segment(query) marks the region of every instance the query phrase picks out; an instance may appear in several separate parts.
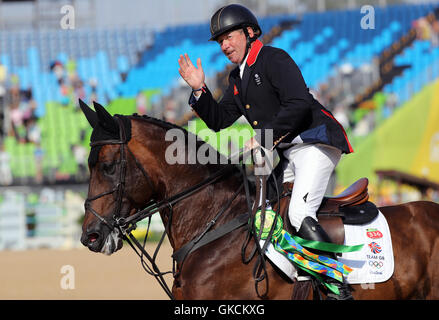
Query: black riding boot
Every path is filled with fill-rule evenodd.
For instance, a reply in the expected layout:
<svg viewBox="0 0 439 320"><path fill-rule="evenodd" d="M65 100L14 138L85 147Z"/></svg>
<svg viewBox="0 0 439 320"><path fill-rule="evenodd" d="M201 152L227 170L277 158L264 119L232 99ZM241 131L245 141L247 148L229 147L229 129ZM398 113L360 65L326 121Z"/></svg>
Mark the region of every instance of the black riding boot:
<svg viewBox="0 0 439 320"><path fill-rule="evenodd" d="M299 237L308 240L327 242L331 243L332 241L328 235L325 231L316 220L311 217L306 217L303 221L299 230L297 233ZM348 284L344 282L341 283L329 277L328 282L334 285L339 289L340 295L336 295L330 291L327 296L327 300L353 300ZM315 250L313 250L313 253L326 256L335 260L337 260L336 254L332 253Z"/></svg>

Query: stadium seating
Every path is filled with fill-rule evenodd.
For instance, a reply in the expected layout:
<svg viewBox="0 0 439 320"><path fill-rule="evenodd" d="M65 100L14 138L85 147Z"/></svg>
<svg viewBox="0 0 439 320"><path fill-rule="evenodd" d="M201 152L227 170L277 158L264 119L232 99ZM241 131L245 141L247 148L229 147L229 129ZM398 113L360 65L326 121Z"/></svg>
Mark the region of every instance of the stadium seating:
<svg viewBox="0 0 439 320"><path fill-rule="evenodd" d="M395 58L395 66L408 65L411 67L404 71L402 75L398 77L391 83L385 86L384 91L388 93L392 92L396 93L399 98L401 103L408 101L413 94L420 91L423 87L439 76L439 47L432 48L430 41L424 40L419 40L414 42L412 47L408 48Z"/></svg>
<svg viewBox="0 0 439 320"><path fill-rule="evenodd" d="M9 73L18 75L21 89L32 88L37 107L38 124L42 131L43 173L48 176L53 168L64 174L74 174L77 170L77 164L72 155L71 146L75 144L87 145L87 136L81 141L81 133L89 130L88 124L75 105L71 103L62 95L58 81L50 66L55 60L60 61L69 70L75 70L84 84L85 95L88 99L92 92L91 81L97 80L96 99L103 104L109 104L113 113L123 113L136 112L134 97L140 92L148 92L148 98L168 95L179 83L177 58L186 51L194 61L200 56L208 79L212 79L229 64L216 43L207 41L210 37L208 23L170 27L153 33L146 29L96 30L83 29L75 30L19 32L7 31L0 33L0 63L6 66ZM434 6L430 4L420 5L398 5L375 8L375 29L362 29L360 24L363 14L357 9L304 14L300 17L283 15L261 18L260 23L265 33L285 20L297 20L301 22L274 39L271 45L282 48L290 54L299 66L309 87L316 88L330 77L336 67L343 63L351 63L355 68L370 62L410 29L414 20L432 11ZM439 49L430 50L429 44L424 41L416 41L413 47L406 50L395 59L396 64L410 64L410 68L384 88L384 92L396 92L404 102L409 94L417 92L430 78L426 76L426 72L433 72L432 76L437 77L439 71L427 69L434 63L439 66ZM35 158L39 151L34 144L17 144L12 136L5 139L6 150L14 156L11 165L14 177L34 177L37 171Z"/></svg>
<svg viewBox="0 0 439 320"><path fill-rule="evenodd" d="M37 116L41 117L45 115L45 107L47 102L63 102L55 75L50 71L50 65L56 60L66 65L70 60L76 62L76 70L79 76L84 82L86 92L90 93L89 79L96 79L99 85L97 94L100 101L108 101L117 97L116 86L123 81L119 75L125 72L136 63L138 54L144 50L150 42L150 31L142 29L106 30L85 30L38 31L30 32L6 31L0 33L0 63L6 66L9 73L18 75L21 89L31 88L38 106Z"/></svg>
<svg viewBox="0 0 439 320"><path fill-rule="evenodd" d="M412 22L416 19L425 15L433 9L433 5L419 5L415 6L405 5L398 5L384 8L375 7L375 29L362 29L360 23L363 16L359 9L340 11L330 11L322 13L310 13L304 15L301 23L293 30L285 32L273 42L273 45L284 49L292 56L302 71L305 80L310 88L315 88L329 77L334 67L349 62L355 69L365 63L369 63L384 50L411 28Z"/></svg>

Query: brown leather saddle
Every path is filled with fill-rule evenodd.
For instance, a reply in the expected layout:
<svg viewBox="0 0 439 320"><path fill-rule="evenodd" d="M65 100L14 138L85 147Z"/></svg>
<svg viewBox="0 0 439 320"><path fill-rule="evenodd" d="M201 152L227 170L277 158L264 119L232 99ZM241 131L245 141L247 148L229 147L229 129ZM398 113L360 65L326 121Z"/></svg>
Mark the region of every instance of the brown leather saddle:
<svg viewBox="0 0 439 320"><path fill-rule="evenodd" d="M328 234L333 242L337 244L343 244L345 237L344 224L358 224L373 219L377 213L376 207L372 203L368 202L369 197L368 190L368 178L361 178L346 189L341 193L336 196L330 197L324 197L321 205L317 213L318 221ZM285 229L292 234L295 234L295 230L291 225L287 216L288 207L291 197L291 191L293 187L293 183L283 183L283 197L280 201L280 212L284 222ZM370 211L367 216L363 213Z"/></svg>

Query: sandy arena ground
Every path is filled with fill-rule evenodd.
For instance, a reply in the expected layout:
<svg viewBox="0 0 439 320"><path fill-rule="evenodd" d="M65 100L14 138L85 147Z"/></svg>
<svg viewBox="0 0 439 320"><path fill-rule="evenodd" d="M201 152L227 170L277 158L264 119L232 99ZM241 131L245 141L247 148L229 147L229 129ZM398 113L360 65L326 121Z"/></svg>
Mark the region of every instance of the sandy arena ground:
<svg viewBox="0 0 439 320"><path fill-rule="evenodd" d="M22 251L0 251L0 299L123 299L131 299L152 300L163 299L168 300L167 296L153 277L147 274L141 266L139 257L135 253L127 244L122 249L110 256L91 252L87 248L68 250L56 250L46 249ZM172 250L168 242L165 242L160 251L158 259L158 266L163 271L169 271L172 267L171 256ZM74 289L65 289L69 284L64 277L73 278ZM146 246L151 256L156 244L152 243ZM170 287L172 286L171 275L164 276Z"/></svg>

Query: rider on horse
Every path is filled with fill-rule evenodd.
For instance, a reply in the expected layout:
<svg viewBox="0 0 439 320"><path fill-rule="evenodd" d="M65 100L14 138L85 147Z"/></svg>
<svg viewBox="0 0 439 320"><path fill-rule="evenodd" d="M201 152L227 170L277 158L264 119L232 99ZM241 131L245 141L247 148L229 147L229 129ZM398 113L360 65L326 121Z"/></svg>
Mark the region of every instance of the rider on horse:
<svg viewBox="0 0 439 320"><path fill-rule="evenodd" d="M255 16L246 8L240 5L232 4L219 9L211 18L211 40L217 41L226 57L237 66L229 75L229 85L221 101L217 103L205 83L205 77L200 58L195 68L187 54L179 58L180 75L193 90L188 103L212 130L218 131L233 124L240 116L244 115L252 127L263 132L246 142L246 148L251 149L259 146L266 147L275 146L280 156L284 182L295 181L288 213L289 220L299 236L306 239L327 242L332 241L317 221L316 213L325 194L331 174L341 158L341 154L353 152L344 130L331 113L326 109L310 94L300 71L293 59L283 50L269 46L265 46L257 39L262 32ZM339 296L328 294L328 298L337 299L352 299L348 284L335 282L340 292ZM271 130L273 141L267 141L265 132Z"/></svg>

